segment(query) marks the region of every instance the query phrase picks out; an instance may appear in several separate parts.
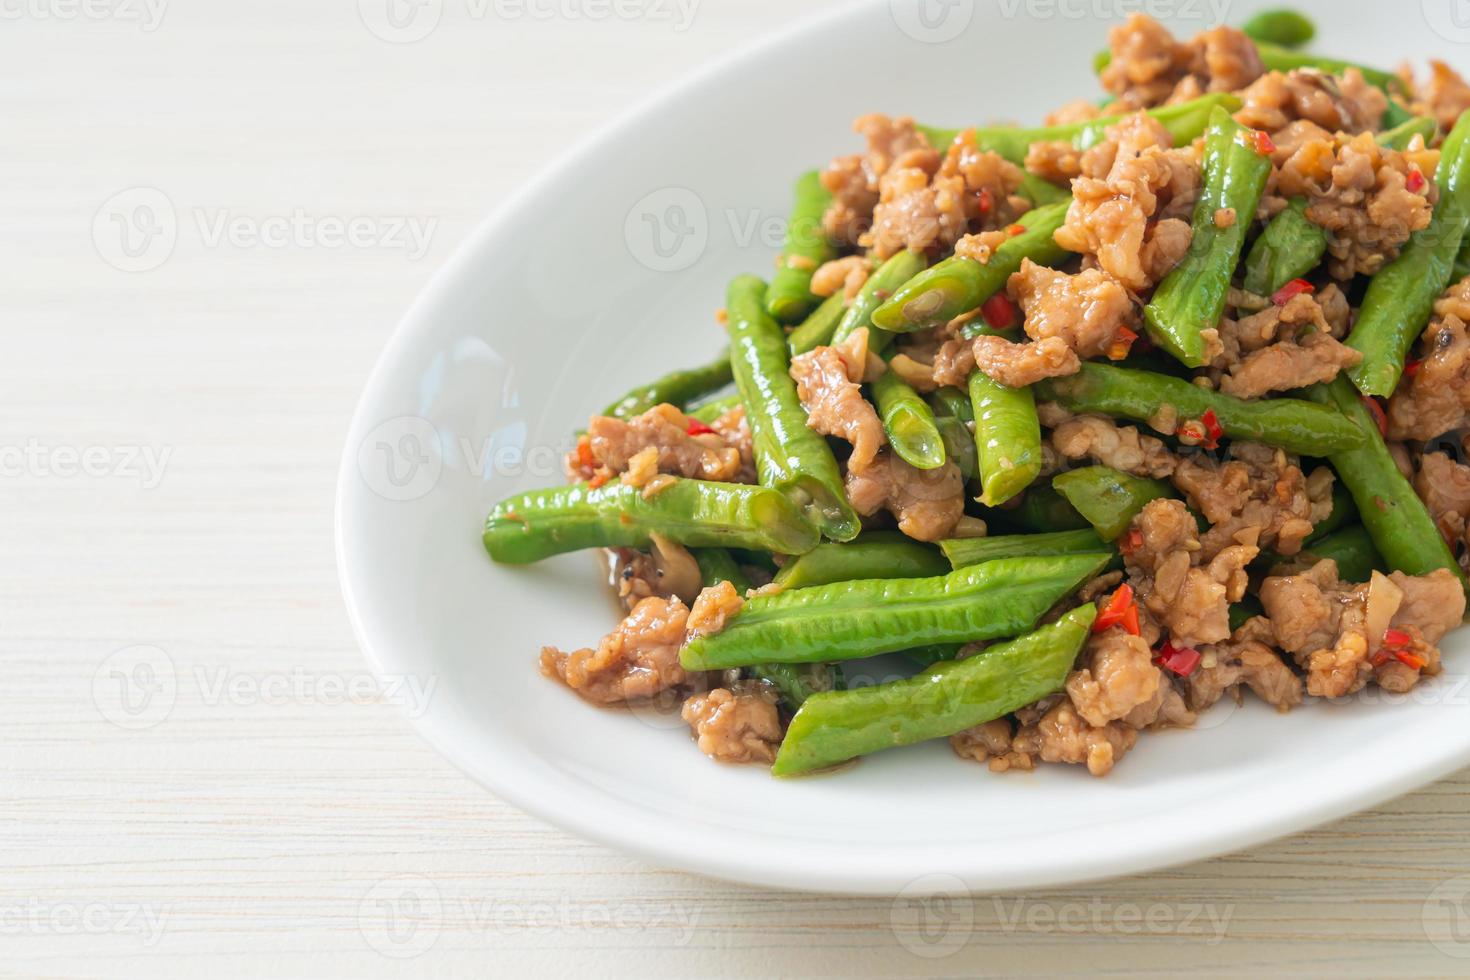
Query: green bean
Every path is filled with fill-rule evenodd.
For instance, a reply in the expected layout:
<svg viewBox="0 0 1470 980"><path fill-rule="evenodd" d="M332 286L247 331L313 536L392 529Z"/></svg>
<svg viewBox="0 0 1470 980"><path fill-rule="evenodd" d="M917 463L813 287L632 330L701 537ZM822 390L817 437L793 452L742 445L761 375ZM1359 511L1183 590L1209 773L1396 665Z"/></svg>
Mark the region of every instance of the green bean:
<svg viewBox="0 0 1470 980"><path fill-rule="evenodd" d="M922 253L912 250L904 250L891 257L870 276L846 311L833 336L832 344L840 344L859 328L869 328L868 350L876 353L885 349L892 338L892 333L876 326L872 319L873 314L902 286L925 269L927 262Z"/></svg>
<svg viewBox="0 0 1470 980"><path fill-rule="evenodd" d="M1303 277L1318 265L1326 252L1328 243L1325 231L1306 216L1307 200L1303 197L1294 197L1288 203L1288 207L1276 215L1257 238L1246 258L1243 289L1256 295L1270 296L1294 279ZM1376 138L1380 145L1394 149L1404 150L1413 136L1420 135L1429 141L1437 131L1437 123L1432 117L1412 117L1397 127L1379 133Z"/></svg>
<svg viewBox="0 0 1470 980"><path fill-rule="evenodd" d="M1071 194L1068 187L1052 183L1028 171L1024 173L1018 193L1029 201L1033 208L1070 200Z"/></svg>
<svg viewBox="0 0 1470 980"><path fill-rule="evenodd" d="M921 578L943 575L950 569L934 546L913 540L897 531L869 531L848 543L824 543L785 564L775 576L775 582L785 589L801 589L851 580Z"/></svg>
<svg viewBox="0 0 1470 980"><path fill-rule="evenodd" d="M1046 483L1038 483L1028 489L1017 507L987 510L986 519L992 530L998 528L1014 533L1040 533L1087 529L1092 525L1053 487Z"/></svg>
<svg viewBox="0 0 1470 980"><path fill-rule="evenodd" d="M1362 522L1389 567L1411 575L1427 574L1437 568L1447 568L1465 582L1464 575L1426 508L1406 478L1399 471L1377 427L1377 423L1351 385L1341 375L1332 382L1307 389L1310 398L1337 411L1363 434L1359 449L1336 452L1328 458L1338 476L1351 492Z"/></svg>
<svg viewBox="0 0 1470 980"><path fill-rule="evenodd" d="M946 449L932 410L913 388L893 371L889 369L869 386L888 441L898 456L916 469L931 470L943 466L946 460Z"/></svg>
<svg viewBox="0 0 1470 980"><path fill-rule="evenodd" d="M1351 493L1340 479L1334 481L1332 489L1332 509L1324 519L1313 526L1312 534L1305 540L1308 545L1338 530L1354 523L1358 517L1358 512Z"/></svg>
<svg viewBox="0 0 1470 980"><path fill-rule="evenodd" d="M595 547L646 547L651 533L660 532L675 542L692 547L737 546L791 554L807 552L819 543L815 530L781 493L761 487L679 479L646 500L641 489L616 482L594 489L584 483L531 492L503 500L487 516L483 537L485 548L498 563L524 564L569 551Z"/></svg>
<svg viewBox="0 0 1470 980"><path fill-rule="evenodd" d="M1064 223L1071 196L1065 200L1037 208L1024 214L1018 221L1026 230L1002 242L986 264L961 256L953 256L914 276L871 314L873 323L886 330L904 332L940 325L980 306L991 296L1004 289L1009 276L1019 270L1023 260L1028 258L1041 265L1056 265L1071 254L1054 243L1053 234Z"/></svg>
<svg viewBox="0 0 1470 980"><path fill-rule="evenodd" d="M732 343L732 362L736 384L745 407L761 484L785 493L801 511L826 537L843 542L857 536L860 521L845 497L841 473L827 441L807 426L807 417L789 373L788 349L780 327L765 312L761 304L765 285L755 276L740 276L731 283L727 296L727 327Z"/></svg>
<svg viewBox="0 0 1470 980"><path fill-rule="evenodd" d="M1254 617L1264 615L1264 610L1259 601L1255 596L1247 594L1238 602L1231 605L1228 612L1229 629L1233 633Z"/></svg>
<svg viewBox="0 0 1470 980"><path fill-rule="evenodd" d="M1271 171L1271 158L1257 149L1254 142L1255 131L1236 123L1222 107L1213 111L1205 145L1202 188L1193 213L1191 243L1187 254L1159 285L1144 311L1146 328L1156 343L1189 367L1199 367L1205 362L1204 330L1217 328L1245 239ZM1216 212L1222 209L1233 209L1237 219L1224 229L1216 225Z"/></svg>
<svg viewBox="0 0 1470 980"><path fill-rule="evenodd" d="M1275 216L1256 239L1245 260L1243 287L1246 291L1263 296L1270 296L1294 279L1304 276L1318 265L1327 249L1327 238L1322 228L1308 219L1305 213L1307 202L1303 196L1290 199L1287 207Z"/></svg>
<svg viewBox="0 0 1470 980"><path fill-rule="evenodd" d="M792 709L798 708L812 693L836 690L842 687L840 672L834 665L822 664L790 665L784 664L762 664L747 669L751 675L772 684ZM707 588L727 580L742 596L750 587L749 580L729 552L721 548L694 550L692 553L700 569L703 586Z"/></svg>
<svg viewBox="0 0 1470 980"><path fill-rule="evenodd" d="M954 569L1002 558L1044 556L1103 552L1110 548L1092 529L1031 534L1006 535L980 538L942 540L938 544Z"/></svg>
<svg viewBox="0 0 1470 980"><path fill-rule="evenodd" d="M978 478L978 462L976 445L973 433L969 425L962 420L953 416L936 414L935 423L945 444L947 458L955 463L964 479L968 481Z"/></svg>
<svg viewBox="0 0 1470 980"><path fill-rule="evenodd" d="M977 368L969 376L969 389L975 422L974 429L979 473L983 491L978 502L991 507L999 506L1017 495L1036 480L1042 465L1041 431L1033 394L1029 387L1009 388L994 381Z"/></svg>
<svg viewBox="0 0 1470 980"><path fill-rule="evenodd" d="M620 418L629 418L640 414L662 403L672 404L681 409L693 399L717 390L731 382L731 363L727 352L718 359L700 367L672 372L650 383L634 389L606 408L602 415Z"/></svg>
<svg viewBox="0 0 1470 980"><path fill-rule="evenodd" d="M1384 129L1391 129L1415 118L1414 114L1397 99L1391 96L1388 100L1388 105L1380 122L1380 126Z"/></svg>
<svg viewBox="0 0 1470 980"><path fill-rule="evenodd" d="M739 394L734 394L701 404L688 410L687 415L705 424L709 424L742 404Z"/></svg>
<svg viewBox="0 0 1470 980"><path fill-rule="evenodd" d="M937 416L952 416L964 422L973 422L973 407L967 391L954 386L944 386L937 389L927 397Z"/></svg>
<svg viewBox="0 0 1470 980"><path fill-rule="evenodd" d="M1133 476L1104 466L1091 466L1063 472L1052 478L1053 487L1064 497L1090 522L1103 540L1111 542L1121 536L1128 528L1134 517L1152 500L1178 497L1171 485L1163 481Z"/></svg>
<svg viewBox="0 0 1470 980"><path fill-rule="evenodd" d="M836 329L846 311L844 295L840 290L825 300L795 329L787 335L788 348L793 357L830 343Z"/></svg>
<svg viewBox="0 0 1470 980"><path fill-rule="evenodd" d="M1393 73L1348 61L1296 51L1271 43L1256 41L1256 47L1265 70L1286 72L1304 68L1317 70L1330 75L1342 75L1350 68L1358 69L1366 81L1391 95L1402 90L1402 81ZM1094 71L1100 74L1111 62L1111 50L1098 51L1093 60ZM1239 109L1237 105L1228 107L1233 111Z"/></svg>
<svg viewBox="0 0 1470 980"><path fill-rule="evenodd" d="M1421 136L1427 146L1432 141L1438 132L1438 123L1435 118L1426 116L1412 116L1390 128L1385 129L1377 134L1375 138L1379 145L1389 149L1405 151L1415 136Z"/></svg>
<svg viewBox="0 0 1470 980"><path fill-rule="evenodd" d="M771 770L775 775L786 776L809 772L880 750L948 736L1015 711L1060 689L1089 635L1097 610L1089 603L1071 611L1052 624L964 660L939 662L909 679L810 698L792 720Z"/></svg>
<svg viewBox="0 0 1470 980"><path fill-rule="evenodd" d="M1315 25L1304 13L1288 9L1270 9L1261 11L1250 18L1242 27L1243 32L1255 41L1271 43L1284 48L1299 48L1310 42L1315 36Z"/></svg>
<svg viewBox="0 0 1470 980"><path fill-rule="evenodd" d="M1298 555L1289 557L1274 556L1269 574L1282 574L1274 569L1286 562L1313 564L1318 561L1330 559L1336 562L1339 576L1345 582L1359 583L1369 581L1373 571L1384 568L1384 562L1366 528L1360 525L1354 525L1334 532L1306 545Z"/></svg>
<svg viewBox="0 0 1470 980"><path fill-rule="evenodd" d="M1372 277L1346 345L1364 354L1361 362L1345 372L1363 394L1386 397L1395 389L1411 346L1429 320L1434 301L1448 285L1470 215L1470 110L1462 114L1443 144L1436 177L1441 193L1429 226L1412 234L1397 257Z"/></svg>
<svg viewBox="0 0 1470 980"><path fill-rule="evenodd" d="M956 659L959 652L966 644L932 644L903 651L900 655L921 669L930 667L937 663Z"/></svg>
<svg viewBox="0 0 1470 980"><path fill-rule="evenodd" d="M837 251L825 233L822 219L833 197L822 185L818 171L808 171L799 178L795 187L795 200L788 223L783 248L765 298L766 312L779 322L794 323L806 316L819 302L810 289L813 273L818 266L836 257Z"/></svg>
<svg viewBox="0 0 1470 980"><path fill-rule="evenodd" d="M1098 413L1147 423L1164 407L1172 407L1180 420L1201 418L1211 410L1228 438L1259 442L1302 455L1315 456L1357 448L1364 442L1359 428L1330 408L1293 398L1245 401L1194 385L1184 379L1086 361L1077 375L1040 382L1038 395L1057 401L1074 413Z"/></svg>
<svg viewBox="0 0 1470 980"><path fill-rule="evenodd" d="M1022 165L1031 145L1039 142L1070 141L1078 150L1085 150L1105 140L1107 129L1121 121L1125 115L1112 115L1095 120L1044 127L1026 128L1003 126L974 129L974 145L981 150L994 152L1018 165ZM1174 146L1184 146L1199 137L1206 129L1210 112L1218 106L1233 112L1242 107L1241 99L1226 93L1212 93L1187 102L1148 110L1147 114L1159 121L1170 134ZM964 131L919 125L919 129L934 147L943 148L954 142Z"/></svg>
<svg viewBox="0 0 1470 980"><path fill-rule="evenodd" d="M1450 277L1450 282L1458 282L1470 274L1470 236L1466 234L1457 253Z"/></svg>
<svg viewBox="0 0 1470 980"><path fill-rule="evenodd" d="M790 663L843 661L937 643L961 643L1015 635L1032 627L1047 610L1091 578L1112 558L1108 554L998 560L961 569L934 578L862 580L794 590L748 600L740 613L719 633L692 638L681 651L680 662L687 670L712 670L740 667L773 659Z"/></svg>

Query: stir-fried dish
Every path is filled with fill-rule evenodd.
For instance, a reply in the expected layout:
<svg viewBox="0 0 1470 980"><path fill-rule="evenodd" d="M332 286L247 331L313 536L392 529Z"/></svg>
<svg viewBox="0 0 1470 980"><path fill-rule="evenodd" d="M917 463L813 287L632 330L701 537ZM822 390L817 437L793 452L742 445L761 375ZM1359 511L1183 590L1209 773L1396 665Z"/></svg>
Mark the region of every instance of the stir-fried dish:
<svg viewBox="0 0 1470 980"><path fill-rule="evenodd" d="M735 277L719 313L730 344L712 363L644 384L589 421L567 461L570 485L512 497L490 512L483 541L495 561L521 564L576 549L606 549L626 618L592 648L541 651L540 671L598 706L663 699L679 705L700 750L718 761L766 763L778 776L812 772L887 748L938 738L996 772L1067 762L1104 776L1147 730L1189 726L1219 699L1250 694L1284 712L1310 698L1345 699L1370 686L1401 694L1441 672L1440 640L1464 619L1470 486L1462 435L1470 429L1470 87L1442 62L1423 80L1302 52L1313 28L1300 14L1274 12L1182 41L1142 14L1112 29L1098 66L1105 97L1063 105L1039 127L941 128L874 114L856 120L867 147L802 177L773 278Z"/></svg>

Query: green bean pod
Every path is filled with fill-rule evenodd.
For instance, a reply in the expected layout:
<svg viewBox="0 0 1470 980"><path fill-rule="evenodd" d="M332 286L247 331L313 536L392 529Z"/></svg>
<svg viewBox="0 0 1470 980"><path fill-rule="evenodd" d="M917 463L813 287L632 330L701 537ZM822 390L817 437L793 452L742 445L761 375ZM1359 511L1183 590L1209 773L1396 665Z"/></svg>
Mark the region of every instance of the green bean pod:
<svg viewBox="0 0 1470 980"><path fill-rule="evenodd" d="M647 499L639 488L615 482L593 489L583 483L525 493L501 501L488 514L483 535L484 546L495 561L511 564L531 563L564 552L596 547L645 547L655 531L687 547L747 547L787 554L802 554L818 545L817 533L785 496L767 488L686 479L678 479Z"/></svg>
<svg viewBox="0 0 1470 980"><path fill-rule="evenodd" d="M1032 627L1046 611L1097 573L1112 557L1106 554L999 560L960 569L939 577L915 579L884 579L837 583L749 599L740 613L719 633L692 638L681 651L680 662L687 670L712 670L740 667L773 659L788 663L843 661L938 643L961 643L1016 635Z"/></svg>
<svg viewBox="0 0 1470 980"><path fill-rule="evenodd" d="M985 517L992 530L1001 528L1009 533L1040 533L1088 529L1092 526L1050 483L1033 484L1022 496L1018 506L986 510Z"/></svg>
<svg viewBox="0 0 1470 980"><path fill-rule="evenodd" d="M1089 603L1068 612L1057 621L1020 638L988 648L983 655L935 664L909 679L810 698L792 720L771 770L777 776L788 776L809 772L889 748L945 737L1005 715L1060 690L1089 635L1097 610Z"/></svg>
<svg viewBox="0 0 1470 980"><path fill-rule="evenodd" d="M747 669L751 675L772 684L792 709L799 707L808 697L815 693L840 689L842 685L840 671L834 665L822 664L790 665L786 664L761 664ZM722 548L696 549L692 553L701 571L702 585L707 588L728 580L742 596L751 587L748 579L729 551Z"/></svg>
<svg viewBox="0 0 1470 980"><path fill-rule="evenodd" d="M1034 209L1048 205L1070 200L1071 196L1069 187L1053 183L1028 171L1023 173L1022 181L1017 193L1029 201Z"/></svg>
<svg viewBox="0 0 1470 980"><path fill-rule="evenodd" d="M893 371L889 370L870 384L871 393L889 443L899 457L917 469L930 470L943 466L946 460L946 449L932 410L913 388Z"/></svg>
<svg viewBox="0 0 1470 980"><path fill-rule="evenodd" d="M1229 609L1228 616L1229 629L1233 633L1251 619L1255 617L1264 615L1264 610L1256 596L1247 594L1238 602L1232 604Z"/></svg>
<svg viewBox="0 0 1470 980"><path fill-rule="evenodd" d="M1375 570L1384 570L1385 564L1366 528L1360 525L1353 525L1334 532L1306 545L1298 555L1289 558L1277 556L1271 564L1273 569L1284 562L1309 563L1330 559L1336 562L1339 576L1344 582L1359 583L1368 581ZM1272 570L1271 574L1280 574Z"/></svg>
<svg viewBox="0 0 1470 980"><path fill-rule="evenodd" d="M1362 522L1388 567L1412 575L1424 575L1439 567L1451 570L1464 583L1466 578L1422 501L1397 467L1377 427L1377 423L1351 385L1340 376L1332 382L1313 386L1306 391L1313 400L1332 407L1363 433L1359 449L1335 452L1328 458L1338 476L1352 494Z"/></svg>
<svg viewBox="0 0 1470 980"><path fill-rule="evenodd" d="M837 251L826 235L822 219L833 198L821 183L819 172L814 170L802 174L795 185L795 200L789 219L782 251L777 261L777 269L767 290L765 302L767 313L780 323L796 323L807 315L819 302L810 289L815 268L837 256Z"/></svg>
<svg viewBox="0 0 1470 980"><path fill-rule="evenodd" d="M1287 207L1275 216L1256 239L1245 260L1243 286L1246 291L1263 296L1270 296L1294 279L1305 276L1320 263L1328 245L1325 231L1306 217L1307 200L1301 196L1290 200Z"/></svg>
<svg viewBox="0 0 1470 980"><path fill-rule="evenodd" d="M828 345L846 311L845 298L840 290L826 299L798 326L787 337L788 348L792 357L808 352L819 346Z"/></svg>
<svg viewBox="0 0 1470 980"><path fill-rule="evenodd" d="M952 386L943 386L930 393L929 400L937 416L952 416L964 422L973 422L973 407L967 390Z"/></svg>
<svg viewBox="0 0 1470 980"><path fill-rule="evenodd" d="M1365 395L1388 397L1397 385L1410 349L1430 318L1434 301L1448 285L1470 215L1470 110L1460 117L1443 144L1436 177L1441 194L1429 226L1412 234L1397 257L1372 277L1346 345L1363 354L1361 363L1345 371L1357 387Z"/></svg>
<svg viewBox="0 0 1470 980"><path fill-rule="evenodd" d="M687 415L705 424L709 424L742 404L739 394L734 394L701 404L688 410Z"/></svg>
<svg viewBox="0 0 1470 980"><path fill-rule="evenodd" d="M913 540L897 531L869 531L848 543L824 543L785 564L776 574L774 581L785 589L801 589L853 580L878 579L928 578L946 574L950 569L934 546Z"/></svg>
<svg viewBox="0 0 1470 980"><path fill-rule="evenodd" d="M1003 289L1010 275L1019 270L1023 260L1028 258L1041 265L1056 265L1071 254L1056 244L1052 235L1064 223L1071 195L1064 200L1037 208L1024 214L1017 222L1026 229L1001 244L986 264L961 256L952 256L919 273L895 290L887 301L870 312L872 323L883 329L896 332L908 332L939 325L977 308L991 296Z"/></svg>
<svg viewBox="0 0 1470 980"><path fill-rule="evenodd" d="M975 421L974 433L977 450L978 468L983 490L978 502L991 507L1000 506L1036 481L1042 466L1041 431L1033 393L1029 387L1009 388L992 380L977 368L970 374L968 387Z"/></svg>
<svg viewBox="0 0 1470 980"><path fill-rule="evenodd" d="M1303 13L1288 9L1267 9L1254 14L1242 27L1243 32L1255 41L1274 44L1280 47L1289 49L1303 47L1314 38L1316 33L1314 23Z"/></svg>
<svg viewBox="0 0 1470 980"><path fill-rule="evenodd" d="M764 285L756 276L740 276L731 283L727 296L727 325L732 347L731 359L737 388L744 404L761 484L785 493L801 511L826 537L840 541L852 540L860 530L860 519L847 501L838 465L826 440L807 426L807 417L789 373L788 349L781 328L762 309Z"/></svg>
<svg viewBox="0 0 1470 980"><path fill-rule="evenodd" d="M904 250L889 258L868 278L841 319L832 339L833 345L843 343L856 329L869 328L868 349L876 353L883 351L892 339L892 332L877 327L872 320L874 312L886 303L890 297L906 283L924 270L927 261L922 253L912 250Z"/></svg>
<svg viewBox="0 0 1470 980"><path fill-rule="evenodd" d="M1052 485L1064 497L1091 523L1098 535L1106 542L1114 541L1124 533L1135 516L1152 500L1178 497L1173 487L1165 481L1138 477L1103 466L1092 466L1062 472L1053 478Z"/></svg>
<svg viewBox="0 0 1470 980"><path fill-rule="evenodd" d="M604 410L603 415L619 418L629 418L643 413L661 403L670 403L681 409L692 400L715 391L731 382L732 377L730 359L727 352L718 359L700 367L672 372L652 382L631 390Z"/></svg>
<svg viewBox="0 0 1470 980"><path fill-rule="evenodd" d="M1332 509L1323 520L1314 525L1312 533L1306 540L1308 545L1340 529L1356 523L1359 515L1351 493L1341 479L1334 481L1332 489Z"/></svg>
<svg viewBox="0 0 1470 980"><path fill-rule="evenodd" d="M1075 413L1098 413L1147 423L1162 407L1173 406L1180 419L1201 419L1207 411L1213 411L1226 437L1264 443L1301 455L1318 456L1361 447L1364 437L1358 427L1331 408L1294 398L1245 401L1194 385L1184 379L1094 362L1085 362L1077 375L1040 382L1040 395L1058 402Z"/></svg>
<svg viewBox="0 0 1470 980"><path fill-rule="evenodd" d="M994 152L1018 165L1023 165L1030 145L1040 142L1068 141L1081 151L1105 140L1107 129L1126 117L1120 115L1112 115L1094 120L1052 126L1028 128L1005 126L975 128L974 145L981 150ZM1148 110L1147 114L1159 121L1170 134L1174 146L1183 146L1197 138L1207 129L1210 113L1218 106L1234 113L1243 104L1238 97L1227 93L1211 93L1183 103ZM955 141L964 131L919 125L919 129L934 147L942 149Z"/></svg>
<svg viewBox="0 0 1470 980"><path fill-rule="evenodd" d="M1405 151L1415 136L1421 136L1427 146L1432 141L1438 132L1438 121L1431 116L1411 116L1401 122L1378 133L1375 138L1379 145L1389 149Z"/></svg>
<svg viewBox="0 0 1470 980"><path fill-rule="evenodd" d="M1218 325L1246 236L1271 171L1271 158L1257 149L1253 138L1256 132L1235 122L1223 108L1214 109L1206 137L1202 187L1193 212L1191 243L1187 254L1159 285L1145 309L1145 325L1155 342L1189 367L1200 367L1205 361L1203 331ZM1226 228L1217 227L1215 216L1219 209L1234 209L1237 219Z"/></svg>
<svg viewBox="0 0 1470 980"><path fill-rule="evenodd" d="M949 415L936 414L935 424L945 444L947 458L955 463L964 479L968 481L978 479L978 457L974 436L969 425L959 418Z"/></svg>
<svg viewBox="0 0 1470 980"><path fill-rule="evenodd" d="M1093 529L1030 534L1003 535L980 538L948 539L938 543L953 568L959 568L1004 558L1050 556L1106 552L1110 546L1103 541Z"/></svg>

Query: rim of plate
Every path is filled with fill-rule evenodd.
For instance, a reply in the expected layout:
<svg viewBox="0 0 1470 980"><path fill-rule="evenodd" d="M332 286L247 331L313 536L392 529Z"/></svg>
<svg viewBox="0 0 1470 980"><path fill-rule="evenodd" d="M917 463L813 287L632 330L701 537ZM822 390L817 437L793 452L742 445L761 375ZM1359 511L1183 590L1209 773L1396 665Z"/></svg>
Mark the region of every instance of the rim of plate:
<svg viewBox="0 0 1470 980"><path fill-rule="evenodd" d="M668 815L582 784L576 792L598 794L598 809L570 805L564 784L533 768L505 760L493 773L462 748L451 727L430 712L416 717L400 706L411 725L435 750L468 777L519 809L562 829L663 866L756 886L839 894L886 896L915 893L916 875L940 867L964 882L972 890L996 892L1080 884L1208 859L1299 832L1395 798L1470 764L1470 742L1422 747L1419 756L1366 788L1347 780L1323 778L1330 768L1303 774L1296 804L1239 813L1229 832L1189 833L1188 827L1155 837L1146 853L1135 847L1113 853L1067 854L1064 858L1032 855L1025 865L983 866L946 844L938 850L916 841L868 852L861 862L835 860L835 849L785 847L764 865L758 852L729 847L729 829L672 824ZM335 556L344 602L357 643L379 679L388 675L397 652L384 649L365 629L346 552L343 511L356 486L356 446L369 425L367 413L386 384L399 354L431 321L426 317L470 270L497 228L629 123L657 111L664 104L764 51L796 43L825 25L868 16L893 0L869 0L805 16L786 28L755 39L697 69L673 79L580 138L485 216L425 285L398 322L373 367L354 408L339 469L334 506ZM638 818L658 820L662 830L653 846ZM935 881L935 890L950 891L951 883Z"/></svg>

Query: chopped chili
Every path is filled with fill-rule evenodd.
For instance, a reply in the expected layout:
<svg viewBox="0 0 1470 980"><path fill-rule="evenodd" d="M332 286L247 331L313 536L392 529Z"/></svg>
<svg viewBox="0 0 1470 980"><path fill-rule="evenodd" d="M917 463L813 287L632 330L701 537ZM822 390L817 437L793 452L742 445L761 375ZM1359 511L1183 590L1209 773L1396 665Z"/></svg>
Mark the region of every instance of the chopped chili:
<svg viewBox="0 0 1470 980"><path fill-rule="evenodd" d="M1417 193L1424 189L1426 185L1426 179L1421 171L1415 169L1410 171L1406 179L1406 189L1413 193Z"/></svg>
<svg viewBox="0 0 1470 980"><path fill-rule="evenodd" d="M1249 147L1262 156L1267 156L1275 152L1276 146L1274 142L1266 132L1253 130L1241 134L1239 138L1242 144Z"/></svg>
<svg viewBox="0 0 1470 980"><path fill-rule="evenodd" d="M1271 298L1274 305L1283 306L1296 296L1303 293L1310 294L1315 291L1315 287L1305 279L1297 278L1287 283L1275 292Z"/></svg>
<svg viewBox="0 0 1470 980"><path fill-rule="evenodd" d="M1122 554L1126 556L1131 554L1143 545L1143 536L1141 531L1137 528L1132 528L1119 540L1119 548Z"/></svg>
<svg viewBox="0 0 1470 980"><path fill-rule="evenodd" d="M1391 628L1386 630L1383 636L1383 646L1390 648L1402 648L1411 645L1412 641L1412 637L1407 633L1403 631Z"/></svg>
<svg viewBox="0 0 1470 980"><path fill-rule="evenodd" d="M1134 635L1139 633L1137 611L1132 587L1125 583L1114 592L1107 603L1098 614L1093 625L1093 631L1099 633L1115 626L1123 626L1125 630Z"/></svg>
<svg viewBox="0 0 1470 980"><path fill-rule="evenodd" d="M1201 655L1197 650L1187 647L1176 647L1168 640L1158 650L1154 660L1155 664L1181 677L1188 677L1197 669L1201 661Z"/></svg>
<svg viewBox="0 0 1470 980"><path fill-rule="evenodd" d="M981 308L982 316L990 327L997 330L1006 329L1014 325L1017 311L1014 304L1007 295L1002 292L994 295L983 304Z"/></svg>
<svg viewBox="0 0 1470 980"><path fill-rule="evenodd" d="M1207 409L1201 417L1200 421L1204 428L1207 437L1203 444L1206 449L1214 449L1218 448L1220 438L1225 434L1213 409Z"/></svg>
<svg viewBox="0 0 1470 980"><path fill-rule="evenodd" d="M1106 352L1108 359L1116 361L1126 358L1139 335L1134 331L1125 326L1118 326L1114 339Z"/></svg>
<svg viewBox="0 0 1470 980"><path fill-rule="evenodd" d="M1008 226L1005 230L1008 236L1014 237L1024 233L1027 229L1023 224L1015 223Z"/></svg>
<svg viewBox="0 0 1470 980"><path fill-rule="evenodd" d="M1382 406L1376 398L1362 396L1361 400L1373 418L1381 436L1386 438L1388 425L1386 415Z"/></svg>
<svg viewBox="0 0 1470 980"><path fill-rule="evenodd" d="M716 430L696 419L691 417L688 420L686 431L690 436L712 433Z"/></svg>
<svg viewBox="0 0 1470 980"><path fill-rule="evenodd" d="M1405 376L1412 378L1418 373L1422 366L1422 360L1409 360L1405 365L1404 372Z"/></svg>

